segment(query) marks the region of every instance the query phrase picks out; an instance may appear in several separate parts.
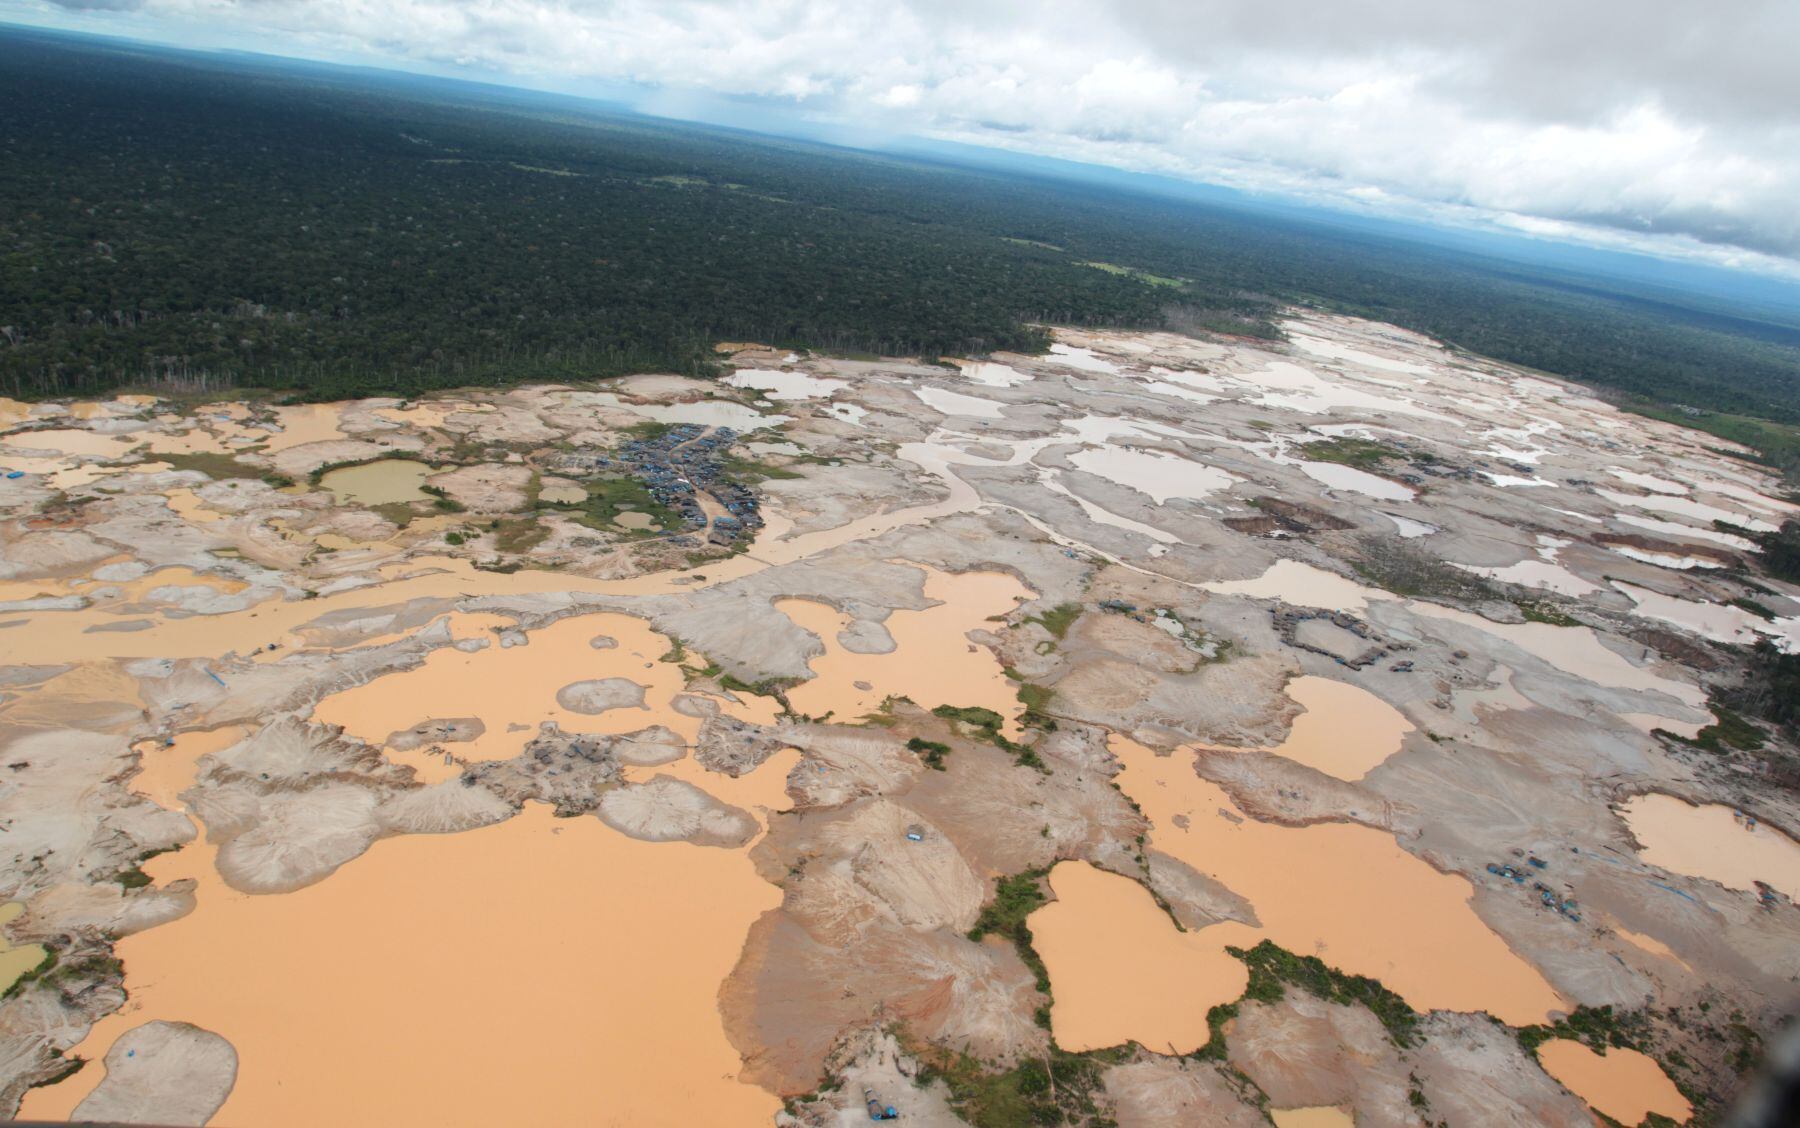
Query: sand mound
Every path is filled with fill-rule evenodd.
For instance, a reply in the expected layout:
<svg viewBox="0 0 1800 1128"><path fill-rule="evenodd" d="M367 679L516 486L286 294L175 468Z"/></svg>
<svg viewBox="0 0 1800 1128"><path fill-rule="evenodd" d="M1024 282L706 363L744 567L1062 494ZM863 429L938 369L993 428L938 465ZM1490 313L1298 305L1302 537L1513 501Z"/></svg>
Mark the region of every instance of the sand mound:
<svg viewBox="0 0 1800 1128"><path fill-rule="evenodd" d="M243 789L194 789L188 793L193 809L209 829L209 837L222 843L217 858L217 868L229 886L247 893L285 893L316 882L367 850L382 830L375 814L380 797L368 788L346 783L333 783L296 793L273 793L260 796Z"/></svg>
<svg viewBox="0 0 1800 1128"><path fill-rule="evenodd" d="M632 766L646 767L657 766L681 759L687 752L686 741L679 735L661 724L618 737L613 746L613 754L619 762Z"/></svg>
<svg viewBox="0 0 1800 1128"><path fill-rule="evenodd" d="M384 802L375 813L384 828L401 833L453 833L489 825L502 821L515 813L511 805L488 789L464 785L459 778L400 794Z"/></svg>
<svg viewBox="0 0 1800 1128"><path fill-rule="evenodd" d="M471 512L487 514L504 514L518 512L526 507L526 489L532 477L531 468L521 464L513 465L489 463L466 466L431 476L429 485L442 490Z"/></svg>
<svg viewBox="0 0 1800 1128"><path fill-rule="evenodd" d="M238 1067L237 1052L224 1037L185 1023L151 1021L122 1034L104 1056L105 1078L74 1110L74 1120L169 1125L204 1125L221 1107L235 1083Z"/></svg>
<svg viewBox="0 0 1800 1128"><path fill-rule="evenodd" d="M433 744L454 743L474 741L486 732L484 721L474 717L457 718L436 718L423 721L411 728L392 733L385 742L387 747L399 751L407 751Z"/></svg>
<svg viewBox="0 0 1800 1128"><path fill-rule="evenodd" d="M604 823L634 838L655 842L684 841L699 845L734 847L745 845L758 831L758 823L748 812L722 803L688 783L659 775L644 783L624 785L601 796L597 814Z"/></svg>
<svg viewBox="0 0 1800 1128"><path fill-rule="evenodd" d="M645 708L645 688L626 679L613 677L572 683L559 689L555 699L564 708L573 712L592 715L620 708Z"/></svg>

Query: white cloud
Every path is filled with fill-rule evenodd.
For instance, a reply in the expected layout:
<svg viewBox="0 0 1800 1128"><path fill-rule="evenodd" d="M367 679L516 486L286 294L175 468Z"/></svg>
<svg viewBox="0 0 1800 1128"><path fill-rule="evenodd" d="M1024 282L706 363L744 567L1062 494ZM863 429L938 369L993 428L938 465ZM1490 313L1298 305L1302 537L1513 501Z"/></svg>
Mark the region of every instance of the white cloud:
<svg viewBox="0 0 1800 1128"><path fill-rule="evenodd" d="M1439 0L810 0L60 0L60 23L155 32L197 43L253 43L274 52L498 72L541 87L592 81L648 87L665 109L697 95L768 100L828 120L950 138L1295 195L1367 210L1427 216L1751 266L1793 269L1800 240L1800 70L1789 57L1800 40L1800 3L1742 0L1725 8L1663 0L1518 0L1506 6L1460 5ZM42 0L0 0L48 19L57 13Z"/></svg>

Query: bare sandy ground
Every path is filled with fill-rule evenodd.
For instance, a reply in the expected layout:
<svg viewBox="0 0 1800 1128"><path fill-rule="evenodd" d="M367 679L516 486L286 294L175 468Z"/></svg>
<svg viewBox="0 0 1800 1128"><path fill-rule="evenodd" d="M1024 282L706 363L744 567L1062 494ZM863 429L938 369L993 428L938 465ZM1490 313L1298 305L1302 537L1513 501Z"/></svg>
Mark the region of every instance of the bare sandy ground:
<svg viewBox="0 0 1800 1128"><path fill-rule="evenodd" d="M0 531L0 793L5 921L18 984L0 1004L0 1101L27 1114L256 1123L598 1117L602 1122L861 1123L864 1087L925 1123L955 1123L977 1100L934 1070L1023 1071L1061 1049L1096 1052L1070 1105L1126 1124L1257 1123L1263 1108L1353 1111L1357 1123L1579 1123L1629 1089L1711 1115L1743 1083L1733 1051L1799 1002L1800 922L1788 898L1800 806L1765 770L1788 746L1714 756L1680 743L1713 721L1708 698L1743 676L1746 644L1800 647L1800 590L1758 578L1753 535L1795 515L1779 484L1708 437L1617 412L1583 391L1371 322L1296 312L1286 344L1062 330L1050 355L985 357L954 368L730 347L745 388L668 376L294 407L119 400L1 407ZM742 553L581 519L557 504L583 492L562 453L605 451L644 421L730 425L773 475L756 485L769 524ZM1404 1045L1366 1009L1290 987L1280 1000L1245 1001L1216 1034L1206 1010L1244 990L1245 966L1225 948L1266 940L1385 985L1421 1015ZM1646 1056L1596 1065L1565 1045L1529 1055L1512 1031L1583 1007L1613 1006ZM365 503L308 481L318 467L401 456L433 494ZM1037 948L979 928L1002 880L1019 874L1052 902L1029 917ZM431 1048L398 1073L352 1033ZM368 1095L352 1114L316 1103L347 1084ZM1705 827L1643 817L1684 799Z"/></svg>

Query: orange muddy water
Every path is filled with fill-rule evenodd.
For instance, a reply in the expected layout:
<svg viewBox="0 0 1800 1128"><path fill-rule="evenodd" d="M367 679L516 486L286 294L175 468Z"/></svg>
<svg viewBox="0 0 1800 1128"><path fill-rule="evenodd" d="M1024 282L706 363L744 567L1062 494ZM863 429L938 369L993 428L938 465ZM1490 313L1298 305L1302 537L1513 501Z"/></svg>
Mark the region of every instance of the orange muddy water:
<svg viewBox="0 0 1800 1128"><path fill-rule="evenodd" d="M70 584L71 589L89 598L91 608L133 607L132 615L140 612L147 606L162 602L179 602L182 588L204 588L223 595L237 594L249 587L245 582L226 577L196 572L184 566L175 565L156 569L135 580L113 583L79 580Z"/></svg>
<svg viewBox="0 0 1800 1128"><path fill-rule="evenodd" d="M1023 707L994 652L967 639L969 631L992 628L991 618L1007 614L1034 593L1008 574L987 572L951 574L917 564L926 572L924 594L939 604L921 611L894 610L884 624L897 646L888 654L858 654L843 649L836 637L851 619L823 603L798 599L781 600L775 605L799 626L818 636L826 652L809 663L814 677L789 691L787 697L796 712L816 718L830 714L837 723L850 723L879 709L888 696L905 696L926 710L942 705L986 707L1006 718L1008 735L1019 736L1016 719Z"/></svg>
<svg viewBox="0 0 1800 1128"><path fill-rule="evenodd" d="M19 977L39 966L44 960L47 951L39 944L14 945L4 936L4 926L19 916L24 910L24 904L16 901L0 904L0 991L8 990Z"/></svg>
<svg viewBox="0 0 1800 1128"><path fill-rule="evenodd" d="M1653 1112L1684 1123L1692 1113L1692 1107L1654 1060L1634 1050L1613 1048L1601 1056L1574 1039L1554 1039L1541 1045L1537 1056L1545 1071L1595 1109L1623 1124L1637 1125Z"/></svg>
<svg viewBox="0 0 1800 1128"><path fill-rule="evenodd" d="M154 455L213 454L228 455L234 454L234 448L227 446L214 434L200 426L195 426L176 433L164 432L147 433L141 440L146 451ZM176 417L163 416L163 421L174 422Z"/></svg>
<svg viewBox="0 0 1800 1128"><path fill-rule="evenodd" d="M168 506L177 516L189 521L199 523L211 523L221 520L225 514L210 508L195 494L194 490L185 488L169 491L165 496Z"/></svg>
<svg viewBox="0 0 1800 1128"><path fill-rule="evenodd" d="M1315 1106L1293 1109L1270 1109L1269 1114L1276 1128L1354 1128L1355 1122L1351 1112L1335 1106Z"/></svg>
<svg viewBox="0 0 1800 1128"><path fill-rule="evenodd" d="M1287 685L1286 694L1306 710L1295 718L1285 741L1269 751L1349 782L1359 780L1398 750L1405 735L1414 728L1398 710L1369 692L1348 684L1314 676L1302 676Z"/></svg>
<svg viewBox="0 0 1800 1128"><path fill-rule="evenodd" d="M199 758L228 748L249 736L255 730L249 726L229 725L215 730L185 732L174 737L172 745L160 740L143 741L133 747L140 755L140 772L130 780L130 788L168 810L185 810L185 804L178 796L194 784Z"/></svg>
<svg viewBox="0 0 1800 1128"><path fill-rule="evenodd" d="M404 459L384 459L328 471L319 480L319 486L333 494L340 506L358 505L373 506L424 500L429 496L420 489L432 471L425 463Z"/></svg>
<svg viewBox="0 0 1800 1128"><path fill-rule="evenodd" d="M1713 880L1729 888L1754 892L1756 880L1765 882L1791 898L1800 898L1800 844L1765 823L1752 823L1728 807L1716 804L1697 806L1666 794L1639 795L1622 806L1621 813L1641 846L1640 856L1647 862L1676 873Z"/></svg>
<svg viewBox="0 0 1800 1128"><path fill-rule="evenodd" d="M53 451L67 457L119 458L130 451L137 441L126 435L116 435L79 428L65 428L19 432L0 437L0 443L17 450Z"/></svg>
<svg viewBox="0 0 1800 1128"><path fill-rule="evenodd" d="M255 437L260 440L263 453L270 454L297 446L315 442L341 440L346 438L340 428L342 415L346 405L342 403L321 403L276 407L274 411L280 431L268 431L257 428L239 428L236 433Z"/></svg>
<svg viewBox="0 0 1800 1128"><path fill-rule="evenodd" d="M392 735L431 719L478 717L486 731L474 741L446 745L458 757L471 760L502 759L516 755L547 720L569 733L625 733L662 723L692 741L700 721L672 712L668 703L684 689L685 677L679 665L658 661L670 644L643 620L620 614L603 613L566 619L527 634L528 645L502 648L491 633L488 647L468 654L446 646L433 651L419 668L386 676L325 698L313 708L315 721L343 726L347 734L379 746ZM575 682L620 678L644 689L644 706L628 705L596 714L574 712L558 702L557 691ZM391 759L414 766L429 781L458 773L422 753L390 751ZM616 640L612 648L595 649L590 642L600 635ZM477 635L466 623L452 628L458 638Z"/></svg>
<svg viewBox="0 0 1800 1128"><path fill-rule="evenodd" d="M1139 883L1081 862L1058 862L1048 879L1057 900L1032 913L1027 923L1053 983L1052 1028L1057 1046L1074 1051L1094 1050L1134 1041L1157 1052L1190 1053L1209 1041L1208 1009L1240 998L1248 979L1245 965L1224 951L1225 944L1255 943L1255 930L1231 922L1195 932L1182 932Z"/></svg>
<svg viewBox="0 0 1800 1128"><path fill-rule="evenodd" d="M91 1063L67 1081L27 1094L23 1118L63 1119L103 1076L98 1060L121 1033L151 1019L191 1022L228 1038L240 1055L238 1082L215 1121L235 1125L580 1123L612 1125L768 1124L780 1102L736 1078L742 1063L724 1035L716 994L738 958L750 923L780 902L779 891L758 878L745 852L629 839L590 817L555 819L546 806L530 806L497 826L450 835L414 835L384 840L323 882L280 896L252 896L229 891L218 881L210 847L199 845L145 863L158 885L187 876L201 883L193 915L119 941L131 997L124 1010L101 1021L76 1052Z"/></svg>
<svg viewBox="0 0 1800 1128"><path fill-rule="evenodd" d="M1153 823L1152 845L1216 879L1250 901L1263 927L1257 933L1298 954L1316 955L1344 971L1378 978L1419 1010L1485 1011L1513 1025L1529 1025L1569 1006L1542 977L1483 923L1470 906L1471 884L1459 876L1442 874L1401 848L1391 834L1364 826L1334 823L1295 828L1256 821L1238 810L1222 789L1194 774L1192 754L1182 750L1166 757L1117 736L1109 744L1124 766L1116 782Z"/></svg>

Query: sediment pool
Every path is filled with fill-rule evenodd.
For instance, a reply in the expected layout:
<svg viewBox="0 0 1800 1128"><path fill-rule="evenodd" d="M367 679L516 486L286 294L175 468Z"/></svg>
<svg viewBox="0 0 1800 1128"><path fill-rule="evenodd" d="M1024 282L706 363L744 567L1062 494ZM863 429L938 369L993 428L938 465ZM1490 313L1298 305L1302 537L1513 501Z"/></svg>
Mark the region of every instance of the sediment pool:
<svg viewBox="0 0 1800 1128"><path fill-rule="evenodd" d="M1719 804L1695 805L1669 795L1653 793L1635 797L1621 807L1621 813L1639 843L1642 860L1673 872L1712 880L1729 888L1754 892L1756 881L1763 881L1792 898L1800 898L1800 844L1763 822L1754 824L1728 807Z"/></svg>
<svg viewBox="0 0 1800 1128"><path fill-rule="evenodd" d="M97 1025L75 1053L93 1060L68 1080L27 1094L23 1118L64 1119L103 1076L99 1059L120 1033L153 1019L193 1023L227 1038L240 1054L237 1084L215 1121L241 1125L579 1123L615 1125L768 1123L781 1104L772 1094L736 1080L742 1061L725 1037L717 1001L719 986L737 961L750 923L780 902L779 890L759 879L745 851L633 840L590 817L555 819L548 807L533 804L506 823L451 835L409 835L382 841L326 880L289 894L254 896L227 890L212 863L213 848L199 844L145 863L159 886L184 877L198 881L198 908L189 916L118 941L131 1001Z"/></svg>
<svg viewBox="0 0 1800 1128"><path fill-rule="evenodd" d="M1301 463L1301 469L1309 477L1331 488L1345 490L1384 500L1412 501L1417 492L1402 483L1352 467L1336 463L1306 461Z"/></svg>
<svg viewBox="0 0 1800 1128"><path fill-rule="evenodd" d="M1554 1039L1538 1047L1538 1058L1544 1070L1595 1110L1622 1124L1637 1125L1653 1112L1681 1123L1690 1118L1693 1108L1654 1060L1637 1051L1614 1047L1599 1055L1578 1040Z"/></svg>
<svg viewBox="0 0 1800 1128"><path fill-rule="evenodd" d="M43 962L47 951L39 944L12 945L0 932L0 992L9 989L17 979ZM15 901L0 904L0 930L24 911L24 903Z"/></svg>
<svg viewBox="0 0 1800 1128"><path fill-rule="evenodd" d="M1287 1109L1270 1109L1269 1114L1276 1128L1354 1128L1355 1122L1352 1113L1337 1106L1314 1106L1310 1107Z"/></svg>
<svg viewBox="0 0 1800 1128"><path fill-rule="evenodd" d="M1248 978L1245 965L1224 950L1226 944L1255 943L1254 930L1232 922L1183 933L1141 884L1082 862L1059 862L1048 876L1056 900L1033 913L1028 920L1036 949L1049 971L1054 1001L1050 1013L1056 1045L1077 1052L1136 1042L1158 1053L1189 1054L1209 1041L1208 1010L1241 997Z"/></svg>
<svg viewBox="0 0 1800 1128"><path fill-rule="evenodd" d="M194 784L199 759L232 746L252 734L253 728L241 725L228 725L214 730L184 732L172 738L172 743L156 740L142 741L133 747L140 754L139 773L130 780L130 788L168 810L184 810L185 804L178 796Z"/></svg>
<svg viewBox="0 0 1800 1128"><path fill-rule="evenodd" d="M548 720L568 733L625 733L662 723L692 740L700 722L669 710L670 699L684 690L685 676L677 664L659 661L670 643L643 620L622 614L600 613L562 620L528 634L526 646L501 647L496 638L484 649L466 653L449 646L432 651L419 668L384 676L325 698L313 708L315 721L343 726L347 734L380 747L390 736L430 719L479 717L486 730L474 740L448 746L460 759L504 759L516 754ZM594 713L568 708L557 696L566 685L619 678L642 688L642 705L632 703ZM418 753L392 752L390 757L421 770L429 778L455 774ZM601 635L615 640L615 646L596 650L591 641Z"/></svg>
<svg viewBox="0 0 1800 1128"><path fill-rule="evenodd" d="M1190 751L1163 756L1127 739L1115 736L1109 745L1124 766L1116 781L1152 822L1151 845L1212 876L1251 902L1262 925L1259 933L1293 952L1317 956L1344 971L1378 978L1419 1010L1485 1011L1515 1026L1542 1022L1551 1011L1569 1010L1569 1004L1473 912L1470 902L1473 888L1464 877L1440 873L1400 847L1392 834L1355 824L1333 823L1294 828L1256 821L1241 812L1222 789L1195 774Z"/></svg>
<svg viewBox="0 0 1800 1128"><path fill-rule="evenodd" d="M383 459L377 461L339 468L325 473L319 480L319 485L332 493L340 505L375 506L424 500L429 496L420 488L432 470L423 463L406 459Z"/></svg>
<svg viewBox="0 0 1800 1128"><path fill-rule="evenodd" d="M1262 574L1251 579L1209 582L1197 586L1211 593L1275 599L1297 606L1312 607L1351 612L1362 610L1371 598L1394 598L1385 591L1365 587L1338 575L1300 562L1283 558L1276 561Z"/></svg>
<svg viewBox="0 0 1800 1128"><path fill-rule="evenodd" d="M227 427L228 435L244 435L258 439L264 453L271 454L309 443L342 440L348 437L341 430L342 417L346 404L342 402L280 406L273 409L280 431L271 431L253 427Z"/></svg>
<svg viewBox="0 0 1800 1128"><path fill-rule="evenodd" d="M1104 446L1077 451L1068 458L1073 467L1144 494L1160 506L1172 498L1201 499L1230 486L1239 479L1228 472L1164 452L1129 447Z"/></svg>
<svg viewBox="0 0 1800 1128"><path fill-rule="evenodd" d="M925 709L946 705L987 707L1007 719L1007 733L1019 736L1015 719L1022 709L1016 684L1007 679L994 652L967 639L968 632L993 626L987 620L1008 613L1034 593L1008 574L989 572L950 574L920 565L926 573L924 594L939 604L923 610L893 611L884 623L896 646L889 654L863 654L846 651L836 638L850 618L817 601L785 598L775 605L799 626L818 636L826 652L809 663L814 677L787 692L795 711L817 718L830 714L836 723L848 723L877 710L888 695L905 696Z"/></svg>
<svg viewBox="0 0 1800 1128"><path fill-rule="evenodd" d="M1286 694L1306 710L1296 717L1284 742L1269 751L1346 781L1357 781L1400 749L1402 739L1414 727L1402 714L1380 698L1356 686L1316 676L1302 676L1287 685Z"/></svg>

